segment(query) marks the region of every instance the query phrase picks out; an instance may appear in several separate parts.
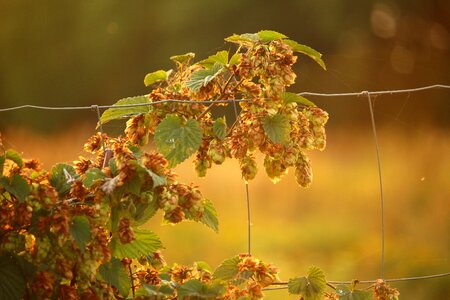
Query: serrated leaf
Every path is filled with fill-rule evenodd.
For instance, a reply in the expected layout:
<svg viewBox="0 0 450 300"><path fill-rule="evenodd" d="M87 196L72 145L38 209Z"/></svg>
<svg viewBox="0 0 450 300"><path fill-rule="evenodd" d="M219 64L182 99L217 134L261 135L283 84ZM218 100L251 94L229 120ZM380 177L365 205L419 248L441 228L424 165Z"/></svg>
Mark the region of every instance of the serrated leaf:
<svg viewBox="0 0 450 300"><path fill-rule="evenodd" d="M205 270L209 272L213 271L212 270L208 263L207 263L203 261L198 261L194 263L196 264L195 265L198 270Z"/></svg>
<svg viewBox="0 0 450 300"><path fill-rule="evenodd" d="M229 54L228 51L224 50L222 50L213 55L212 55L205 59L199 62L198 63L198 64L203 66L208 69L209 69L214 66L215 63L217 63L223 66L227 65L228 63L228 58Z"/></svg>
<svg viewBox="0 0 450 300"><path fill-rule="evenodd" d="M195 53L190 52L185 54L172 56L171 55L170 59L175 62L180 64L187 63L193 58L195 57Z"/></svg>
<svg viewBox="0 0 450 300"><path fill-rule="evenodd" d="M350 290L349 286L341 285L337 285L336 288L336 292L338 296L339 294L339 300L371 300L372 298L372 292L368 291L360 290Z"/></svg>
<svg viewBox="0 0 450 300"><path fill-rule="evenodd" d="M84 216L76 216L72 218L72 223L70 226L70 232L80 248L81 252L84 253L85 251L86 244L91 240L91 232L90 223L88 219Z"/></svg>
<svg viewBox="0 0 450 300"><path fill-rule="evenodd" d="M272 142L276 143L285 144L289 139L290 126L288 117L284 115L277 114L272 116L266 116L263 120L263 127L266 134Z"/></svg>
<svg viewBox="0 0 450 300"><path fill-rule="evenodd" d="M158 202L153 198L152 194L148 193L142 193L141 198L146 200L142 203L136 204L136 211L134 215L133 216L135 222L138 226L143 224L147 222L148 220L154 216L157 211L159 207Z"/></svg>
<svg viewBox="0 0 450 300"><path fill-rule="evenodd" d="M119 259L113 257L108 263L104 264L99 267L99 273L105 281L116 287L119 291L121 295L125 298L127 297L131 289L131 281L129 275L127 271Z"/></svg>
<svg viewBox="0 0 450 300"><path fill-rule="evenodd" d="M146 74L144 81L145 86L149 86L157 82L167 80L167 79L170 74L170 72L167 72L163 70L160 70Z"/></svg>
<svg viewBox="0 0 450 300"><path fill-rule="evenodd" d="M289 293L302 295L305 300L317 300L322 299L324 290L326 289L326 281L325 276L323 272L320 268L313 266L309 268L307 277L302 277L290 279L288 283L288 289Z"/></svg>
<svg viewBox="0 0 450 300"><path fill-rule="evenodd" d="M150 105L143 105L150 103L149 99L147 94L142 96L138 96L126 98L120 100L113 105L114 107L108 109L104 111L100 119L100 123L103 124L113 120L126 118L131 116L148 113L150 110ZM129 105L141 105L139 106L128 106ZM126 106L121 108L120 106Z"/></svg>
<svg viewBox="0 0 450 300"><path fill-rule="evenodd" d="M20 153L12 149L8 149L5 154L5 158L11 160L16 163L19 167L20 168L22 168L23 164L22 158Z"/></svg>
<svg viewBox="0 0 450 300"><path fill-rule="evenodd" d="M77 179L78 177L75 170L71 165L59 163L52 167L50 178L50 182L60 196L66 195L65 194L70 191L72 185L71 181Z"/></svg>
<svg viewBox="0 0 450 300"><path fill-rule="evenodd" d="M231 66L239 64L242 56L240 53L236 53L230 58L229 65Z"/></svg>
<svg viewBox="0 0 450 300"><path fill-rule="evenodd" d="M300 44L292 40L285 39L283 42L291 47L293 51L301 53L306 55L312 59L317 63L325 70L326 70L325 62L321 59L322 55L322 54L314 49L305 45Z"/></svg>
<svg viewBox="0 0 450 300"><path fill-rule="evenodd" d="M96 168L91 168L86 172L84 176L83 183L87 188L91 188L97 180L99 180L105 178L106 176L100 169Z"/></svg>
<svg viewBox="0 0 450 300"><path fill-rule="evenodd" d="M139 258L140 256L144 256L154 252L162 248L162 244L158 236L152 232L146 230L140 229L134 229L135 236L135 240L131 242L126 244L122 244L119 238L115 236L111 241L110 246L112 252L112 256L121 259L125 257L132 258Z"/></svg>
<svg viewBox="0 0 450 300"><path fill-rule="evenodd" d="M234 43L245 46L250 46L255 43L258 42L259 38L258 34L256 33L243 33L245 34L236 35L238 34L233 34L232 36L225 38L225 41Z"/></svg>
<svg viewBox="0 0 450 300"><path fill-rule="evenodd" d="M283 34L279 33L275 31L267 30L263 30L258 32L258 36L260 41L264 43L271 42L269 41L284 39L288 37Z"/></svg>
<svg viewBox="0 0 450 300"><path fill-rule="evenodd" d="M18 174L14 174L11 178L5 177L1 177L0 180L0 187L2 187L7 191L13 195L18 199L19 203L22 203L28 195L30 191L30 187L25 179Z"/></svg>
<svg viewBox="0 0 450 300"><path fill-rule="evenodd" d="M290 103L294 102L301 105L307 106L311 106L315 107L316 106L314 103L307 99L301 96L294 93L288 92L283 92L281 96L281 97L284 101L284 103Z"/></svg>
<svg viewBox="0 0 450 300"><path fill-rule="evenodd" d="M220 139L220 140L224 140L226 136L227 130L227 125L225 117L221 117L223 118L217 118L214 122L213 127L213 131L216 137Z"/></svg>
<svg viewBox="0 0 450 300"><path fill-rule="evenodd" d="M18 263L14 257L8 254L4 254L0 256L0 298L3 300L15 300L24 298L25 288L25 281Z"/></svg>
<svg viewBox="0 0 450 300"><path fill-rule="evenodd" d="M162 285L158 286L150 285L143 283L142 288L137 291L135 295L136 297L143 296L148 296L153 297L150 299L164 299L164 296L172 296L174 292L174 289L168 285Z"/></svg>
<svg viewBox="0 0 450 300"><path fill-rule="evenodd" d="M199 70L192 73L191 76L187 82L186 81L186 86L190 89L195 92L199 92L201 87L205 86L220 74L223 72L224 68L220 63L216 63L209 69Z"/></svg>
<svg viewBox="0 0 450 300"><path fill-rule="evenodd" d="M146 169L148 173L151 177L153 182L153 188L155 188L159 186L164 185L167 183L165 178L163 177L158 175L152 171L148 169Z"/></svg>
<svg viewBox="0 0 450 300"><path fill-rule="evenodd" d="M234 256L233 258L227 259L220 264L216 269L213 274L213 278L214 280L223 281L228 281L233 279L238 275L239 271L238 265L239 261L239 257L238 256Z"/></svg>
<svg viewBox="0 0 450 300"><path fill-rule="evenodd" d="M178 296L179 299L183 299L186 297L191 297L197 299L215 299L222 295L226 291L226 287L218 284L208 285L196 279L191 279L182 284L177 290Z"/></svg>
<svg viewBox="0 0 450 300"><path fill-rule="evenodd" d="M182 120L177 115L168 115L156 128L154 137L157 149L169 162L169 166L173 167L185 160L197 151L201 144L202 138L202 131L199 122L193 119L187 120L185 124L182 124Z"/></svg>
<svg viewBox="0 0 450 300"><path fill-rule="evenodd" d="M205 198L204 209L200 222L204 224L212 229L216 232L218 232L219 228L218 218L217 216L217 212L213 204L210 200L206 199Z"/></svg>

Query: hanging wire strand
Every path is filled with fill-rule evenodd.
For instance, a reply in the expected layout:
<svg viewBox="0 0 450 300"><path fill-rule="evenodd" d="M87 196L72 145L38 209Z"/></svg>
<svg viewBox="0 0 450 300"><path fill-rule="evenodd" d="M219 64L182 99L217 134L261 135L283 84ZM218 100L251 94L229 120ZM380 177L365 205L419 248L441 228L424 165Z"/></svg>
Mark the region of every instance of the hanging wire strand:
<svg viewBox="0 0 450 300"><path fill-rule="evenodd" d="M377 163L380 195L381 219L381 278L384 279L385 269L385 226L384 215L385 217L384 208L384 201L383 184L381 166L381 162L379 146L378 137L376 127L372 101L371 96L368 92L366 92L369 108L374 139L376 150Z"/></svg>
<svg viewBox="0 0 450 300"><path fill-rule="evenodd" d="M437 84L435 85L425 86L416 88L395 90L375 91L367 91L344 93L325 93L305 92L297 93L297 95L304 96L331 97L365 96L368 92L369 95L388 95L415 92L434 89L450 89L450 85ZM98 109L121 108L126 108L144 106L148 106L166 103L175 103L188 104L192 103L199 104L203 104L207 105L213 103L224 103L249 102L251 99L231 99L225 100L203 101L184 100L172 99L167 99L146 103L119 105L99 105ZM31 109L50 110L88 110L92 109L92 105L86 106L65 106L61 107L30 105L22 105L6 108L0 108L0 112L12 111L17 110L31 108Z"/></svg>

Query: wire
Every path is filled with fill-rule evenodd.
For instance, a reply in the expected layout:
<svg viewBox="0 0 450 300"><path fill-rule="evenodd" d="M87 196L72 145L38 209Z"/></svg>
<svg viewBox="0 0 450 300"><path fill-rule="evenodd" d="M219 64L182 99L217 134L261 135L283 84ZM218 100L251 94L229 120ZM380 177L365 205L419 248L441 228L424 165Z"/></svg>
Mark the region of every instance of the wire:
<svg viewBox="0 0 450 300"><path fill-rule="evenodd" d="M367 93L367 96L372 127L373 131L374 141L376 149L377 164L379 181L381 212L381 278L384 278L385 260L385 238L384 205L384 198L382 178L380 153L378 138L375 121L372 102L371 97L369 93Z"/></svg>
<svg viewBox="0 0 450 300"><path fill-rule="evenodd" d="M223 103L244 102L249 102L251 99L231 99L225 100L203 101L184 100L172 99L167 99L146 103L119 105L102 105L94 106L96 105L84 106L71 106L57 107L51 106L25 105L17 106L6 108L0 108L0 112L3 112L29 108L33 109L50 110L90 110L97 106L100 109L137 107L142 106L148 106L166 103L180 103L188 104L192 103L199 104ZM433 85L415 88L394 90L376 91L367 91L344 93L327 93L305 92L297 93L297 95L304 96L331 97L357 96L374 95L390 95L395 94L416 92L421 91L435 89L450 89L450 85L437 84Z"/></svg>
<svg viewBox="0 0 450 300"><path fill-rule="evenodd" d="M433 279L445 277L450 276L450 272L446 272L448 273L442 273L430 275L412 277L408 277L391 279L383 279L383 281L388 282L398 282L411 281L420 280ZM273 284L276 285L280 285L276 287L272 287L264 288L263 291L282 290L287 289L288 287L288 282L281 282ZM331 281L327 281L327 283L335 285L349 285L355 283L355 280L349 281L337 281L329 280ZM363 284L374 284L378 281L376 280L357 280L356 283Z"/></svg>

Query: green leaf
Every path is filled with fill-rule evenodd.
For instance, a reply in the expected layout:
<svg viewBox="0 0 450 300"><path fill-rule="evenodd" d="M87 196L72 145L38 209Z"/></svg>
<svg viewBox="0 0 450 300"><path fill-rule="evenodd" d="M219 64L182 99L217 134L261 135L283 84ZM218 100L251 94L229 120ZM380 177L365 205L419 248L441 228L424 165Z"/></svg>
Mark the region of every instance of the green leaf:
<svg viewBox="0 0 450 300"><path fill-rule="evenodd" d="M11 160L16 163L19 167L20 168L22 168L23 164L22 158L20 153L14 150L10 149L8 150L7 150L5 154L5 158Z"/></svg>
<svg viewBox="0 0 450 300"><path fill-rule="evenodd" d="M235 256L222 262L216 269L213 274L213 278L214 280L223 281L228 281L233 279L238 275L239 271L238 265L239 261L239 256Z"/></svg>
<svg viewBox="0 0 450 300"><path fill-rule="evenodd" d="M86 172L84 176L83 183L87 188L91 188L97 180L99 180L105 178L106 176L100 169L96 168L91 168Z"/></svg>
<svg viewBox="0 0 450 300"><path fill-rule="evenodd" d="M217 118L214 122L213 127L213 131L216 137L220 139L220 140L224 140L226 136L227 130L227 125L225 117L221 117L223 118Z"/></svg>
<svg viewBox="0 0 450 300"><path fill-rule="evenodd" d="M215 63L217 63L223 66L226 66L228 63L228 55L229 55L228 51L224 50L222 50L213 55L209 56L208 58L203 60L197 63L208 69L209 69L214 66Z"/></svg>
<svg viewBox="0 0 450 300"><path fill-rule="evenodd" d="M172 56L171 55L170 59L175 62L180 64L187 63L193 58L195 57L195 53L190 52L185 54Z"/></svg>
<svg viewBox="0 0 450 300"><path fill-rule="evenodd" d="M220 74L223 72L224 68L220 63L216 63L209 69L199 70L192 73L190 79L186 82L186 86L190 89L195 92L199 92L201 87L205 86Z"/></svg>
<svg viewBox="0 0 450 300"><path fill-rule="evenodd" d="M142 96L138 96L125 98L120 100L112 106L115 106L104 111L100 119L100 123L103 124L113 120L126 118L135 115L147 113L151 110L149 105L143 105L150 103L149 99L147 94ZM120 106L126 106L128 105L141 105L139 106L132 106L124 107L120 108Z"/></svg>
<svg viewBox="0 0 450 300"><path fill-rule="evenodd" d="M137 291L136 292L135 297L142 296L148 296L153 297L149 299L165 299L165 296L172 296L174 292L174 289L168 285L163 285L165 284L158 286L150 285L143 283L142 288Z"/></svg>
<svg viewBox="0 0 450 300"><path fill-rule="evenodd" d="M219 297L225 293L226 287L218 284L208 285L196 279L191 279L182 284L177 290L178 296L179 299L183 299L186 297L191 297L197 299L215 299Z"/></svg>
<svg viewBox="0 0 450 300"><path fill-rule="evenodd" d="M294 93L288 92L283 92L281 96L281 97L284 101L285 104L294 102L301 105L307 106L311 106L315 107L316 106L314 103L307 99L301 96Z"/></svg>
<svg viewBox="0 0 450 300"><path fill-rule="evenodd" d="M211 201L207 199L205 199L204 208L203 214L201 219L199 221L212 229L216 232L218 232L219 228L219 226L217 214L216 210Z"/></svg>
<svg viewBox="0 0 450 300"><path fill-rule="evenodd" d="M50 178L50 182L52 186L53 186L60 196L63 196L70 191L72 185L71 181L77 179L78 177L75 170L71 165L59 163L52 167Z"/></svg>
<svg viewBox="0 0 450 300"><path fill-rule="evenodd" d="M165 178L163 177L158 175L152 171L148 169L146 169L148 173L151 177L153 182L153 188L155 188L159 186L164 185L167 183Z"/></svg>
<svg viewBox="0 0 450 300"><path fill-rule="evenodd" d="M136 211L133 217L135 222L138 226L143 224L147 222L148 220L154 216L158 209L159 208L158 203L153 197L151 193L143 193L141 196L142 199L145 199L145 201L141 203L136 204Z"/></svg>
<svg viewBox="0 0 450 300"><path fill-rule="evenodd" d="M91 240L91 232L90 223L86 216L76 216L72 218L72 223L70 226L70 232L73 237L79 246L82 253L86 252L85 251L86 244Z"/></svg>
<svg viewBox="0 0 450 300"><path fill-rule="evenodd" d="M104 280L118 289L120 293L123 297L127 297L130 291L131 287L131 281L129 275L127 271L119 259L113 257L108 263L104 264L99 267L99 273Z"/></svg>
<svg viewBox="0 0 450 300"><path fill-rule="evenodd" d="M259 41L259 37L257 33L243 33L245 34L236 35L238 34L233 34L232 36L225 38L225 41L230 42L241 45L246 46L250 46Z"/></svg>
<svg viewBox="0 0 450 300"><path fill-rule="evenodd" d="M264 43L266 43L270 42L274 40L278 40L287 38L288 37L283 34L279 33L275 31L267 30L263 30L258 32L258 36L260 41Z"/></svg>
<svg viewBox="0 0 450 300"><path fill-rule="evenodd" d="M169 166L173 167L185 160L197 151L201 144L202 138L202 131L199 122L193 119L187 120L185 124L182 124L182 120L177 116L172 114L167 116L156 128L154 137L157 149L169 162Z"/></svg>
<svg viewBox="0 0 450 300"><path fill-rule="evenodd" d="M317 63L325 70L326 70L325 62L321 59L322 55L321 53L309 47L298 43L292 40L285 39L287 40L283 40L284 43L291 47L293 51L301 53L306 55L312 59Z"/></svg>
<svg viewBox="0 0 450 300"><path fill-rule="evenodd" d="M358 290L350 290L349 286L341 285L337 285L336 288L336 292L338 296L339 294L339 300L371 300L372 298L372 294L370 291Z"/></svg>
<svg viewBox="0 0 450 300"><path fill-rule="evenodd" d="M306 300L317 300L322 299L324 290L326 289L326 281L325 276L322 270L317 267L313 266L309 268L307 277L302 277L290 279L288 283L288 289L289 293L294 294L300 294Z"/></svg>
<svg viewBox="0 0 450 300"><path fill-rule="evenodd" d="M4 254L0 256L0 298L3 300L13 300L22 299L24 295L25 291L25 281L18 263L14 257L8 254Z"/></svg>
<svg viewBox="0 0 450 300"><path fill-rule="evenodd" d="M25 179L23 178L18 174L14 174L11 178L5 177L1 177L0 180L0 187L2 187L12 194L18 199L19 203L22 203L28 195L30 191L30 187Z"/></svg>
<svg viewBox="0 0 450 300"><path fill-rule="evenodd" d="M266 116L263 120L263 127L266 134L272 142L277 143L286 144L289 139L290 126L288 117L284 115L277 114L272 116Z"/></svg>
<svg viewBox="0 0 450 300"><path fill-rule="evenodd" d="M125 257L132 258L139 258L140 256L144 256L154 252L162 248L162 244L158 236L152 232L146 230L138 229L134 229L135 236L135 240L130 243L124 244L121 243L120 239L116 236L111 240L110 247L111 248L113 257L121 259Z"/></svg>
<svg viewBox="0 0 450 300"><path fill-rule="evenodd" d="M236 53L230 58L229 65L231 66L236 65L240 63L240 60L242 56L240 53Z"/></svg>
<svg viewBox="0 0 450 300"><path fill-rule="evenodd" d="M149 86L157 82L167 80L167 79L171 72L168 72L163 70L159 70L154 72L146 74L144 81L145 86Z"/></svg>
<svg viewBox="0 0 450 300"><path fill-rule="evenodd" d="M135 175L124 185L127 190L132 194L137 195L135 196L140 196L141 192L141 180L139 175Z"/></svg>
<svg viewBox="0 0 450 300"><path fill-rule="evenodd" d="M203 261L198 261L194 263L196 264L195 265L198 270L205 270L209 272L213 271L212 270L208 263L207 263Z"/></svg>

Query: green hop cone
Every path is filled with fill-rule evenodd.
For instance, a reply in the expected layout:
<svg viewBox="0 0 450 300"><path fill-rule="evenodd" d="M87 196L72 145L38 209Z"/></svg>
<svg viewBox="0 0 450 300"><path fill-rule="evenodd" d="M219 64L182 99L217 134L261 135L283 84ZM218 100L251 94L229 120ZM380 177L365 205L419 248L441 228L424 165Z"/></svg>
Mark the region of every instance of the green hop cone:
<svg viewBox="0 0 450 300"><path fill-rule="evenodd" d="M208 159L204 158L197 158L194 162L195 171L196 171L198 177L202 178L206 176L207 172L207 170L211 167L211 163Z"/></svg>
<svg viewBox="0 0 450 300"><path fill-rule="evenodd" d="M240 166L242 174L243 179L247 182L255 178L255 177L257 173L257 164L254 158L249 155L247 155L240 160Z"/></svg>
<svg viewBox="0 0 450 300"><path fill-rule="evenodd" d="M281 177L287 173L287 169L281 158L276 159L278 158L271 157L268 155L266 155L264 161L264 167L268 176L272 181L273 183L277 183L281 178Z"/></svg>
<svg viewBox="0 0 450 300"><path fill-rule="evenodd" d="M207 153L209 157L211 157L212 162L219 165L223 163L225 161L226 155L224 147L216 140L212 140L210 144Z"/></svg>

